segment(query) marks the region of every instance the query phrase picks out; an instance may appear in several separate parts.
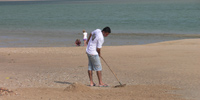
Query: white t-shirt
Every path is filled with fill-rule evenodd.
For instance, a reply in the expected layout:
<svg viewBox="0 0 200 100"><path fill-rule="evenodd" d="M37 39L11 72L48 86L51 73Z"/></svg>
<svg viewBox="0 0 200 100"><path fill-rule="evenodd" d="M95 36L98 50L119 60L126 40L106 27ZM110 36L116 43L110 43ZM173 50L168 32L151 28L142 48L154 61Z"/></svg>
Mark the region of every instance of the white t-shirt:
<svg viewBox="0 0 200 100"><path fill-rule="evenodd" d="M91 34L92 34L92 35L88 43L86 50L87 53L93 55L98 55L97 48L102 48L102 46L104 42L104 38L101 30L99 29L94 30Z"/></svg>
<svg viewBox="0 0 200 100"><path fill-rule="evenodd" d="M87 32L84 32L83 35L84 36L83 39L87 39Z"/></svg>

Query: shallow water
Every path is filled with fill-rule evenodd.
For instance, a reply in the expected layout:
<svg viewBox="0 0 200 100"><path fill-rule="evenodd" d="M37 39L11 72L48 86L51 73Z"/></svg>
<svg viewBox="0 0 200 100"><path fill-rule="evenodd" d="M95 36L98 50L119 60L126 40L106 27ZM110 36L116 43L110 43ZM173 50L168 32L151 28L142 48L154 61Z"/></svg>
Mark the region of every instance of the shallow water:
<svg viewBox="0 0 200 100"><path fill-rule="evenodd" d="M88 33L97 28L101 29L106 26L110 26L114 35L109 36L106 41L104 45L127 45L144 44L177 39L191 38L190 36L176 36L172 34L179 34L182 35L187 34L192 35L192 38L196 38L199 38L198 34L200 34L200 5L200 1L195 0L191 0L190 2L182 0L171 0L167 1L157 0L116 0L118 1L110 0L105 0L101 1L97 0L53 0L51 1L40 1L18 2L0 2L0 37L1 41L0 46L3 47L13 47L48 46L74 46L74 42L76 38L82 39L81 31L85 28ZM172 35L164 35L162 34L170 34ZM198 35L196 37L192 34Z"/></svg>

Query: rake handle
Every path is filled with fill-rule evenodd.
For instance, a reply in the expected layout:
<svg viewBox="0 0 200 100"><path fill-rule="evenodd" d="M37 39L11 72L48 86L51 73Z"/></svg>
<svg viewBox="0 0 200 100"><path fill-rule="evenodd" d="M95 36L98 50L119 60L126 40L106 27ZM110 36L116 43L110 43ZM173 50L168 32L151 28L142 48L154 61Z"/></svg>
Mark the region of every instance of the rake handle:
<svg viewBox="0 0 200 100"><path fill-rule="evenodd" d="M102 56L100 56L104 62L108 67L115 77L118 81L120 85L122 85L117 76L107 63Z"/></svg>

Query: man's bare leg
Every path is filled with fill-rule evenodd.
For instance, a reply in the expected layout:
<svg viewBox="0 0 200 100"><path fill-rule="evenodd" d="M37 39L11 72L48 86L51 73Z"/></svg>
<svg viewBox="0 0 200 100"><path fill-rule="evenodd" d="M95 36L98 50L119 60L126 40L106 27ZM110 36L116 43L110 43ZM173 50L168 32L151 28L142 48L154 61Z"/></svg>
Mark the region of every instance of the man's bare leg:
<svg viewBox="0 0 200 100"><path fill-rule="evenodd" d="M88 74L90 81L90 86L93 86L94 84L92 74L94 73L90 70L88 70Z"/></svg>
<svg viewBox="0 0 200 100"><path fill-rule="evenodd" d="M101 71L97 71L98 81L99 79L99 85L104 85L104 83L102 81L102 75Z"/></svg>

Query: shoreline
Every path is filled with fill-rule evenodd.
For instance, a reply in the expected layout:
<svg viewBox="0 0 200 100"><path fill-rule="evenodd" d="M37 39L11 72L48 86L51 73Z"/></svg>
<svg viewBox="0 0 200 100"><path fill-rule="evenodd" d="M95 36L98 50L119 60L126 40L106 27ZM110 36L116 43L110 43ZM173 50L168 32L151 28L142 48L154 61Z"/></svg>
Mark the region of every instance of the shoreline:
<svg viewBox="0 0 200 100"><path fill-rule="evenodd" d="M40 32L34 32L34 34L31 33L29 34L14 32L5 33L1 32L0 41L1 39L0 48L9 47L9 48L16 47L23 47L27 48L32 47L75 47L75 43L74 43L76 39L80 39L82 43L81 45L81 47L83 43L82 38L82 33L66 33L62 31L58 31L57 33L45 31L41 35ZM169 34L159 33L161 34L153 33L113 33L109 35L111 36L105 38L105 41L104 46L116 46L135 45L143 45L147 44L156 43L167 41L181 40L184 39L198 39L200 38L200 34Z"/></svg>
<svg viewBox="0 0 200 100"><path fill-rule="evenodd" d="M110 86L109 88L87 87L89 83L86 71L87 71L87 57L85 53L85 47L43 47L35 48L37 47L27 48L0 48L0 87L11 89L20 95L14 96L2 96L3 99L10 100L16 100L39 99L55 99L58 97L59 100L72 99L76 100L82 98L87 99L94 98L98 100L103 99L118 100L122 99L126 100L135 99L145 100L151 98L155 100L160 100L161 97L164 100L184 100L191 99L198 100L200 91L199 85L200 81L199 79L200 73L199 63L200 55L200 39L185 39L181 40L169 41L164 42L142 45L111 46L103 46L102 51L102 55L119 78L122 83L128 85L125 87L116 89L111 87L119 84L115 79L104 63L102 61L103 71L103 81ZM63 92L65 88L77 82L81 84L67 92ZM97 78L95 73L94 76L94 80L97 84ZM90 97L91 92L94 96ZM119 96L116 94L122 94Z"/></svg>

